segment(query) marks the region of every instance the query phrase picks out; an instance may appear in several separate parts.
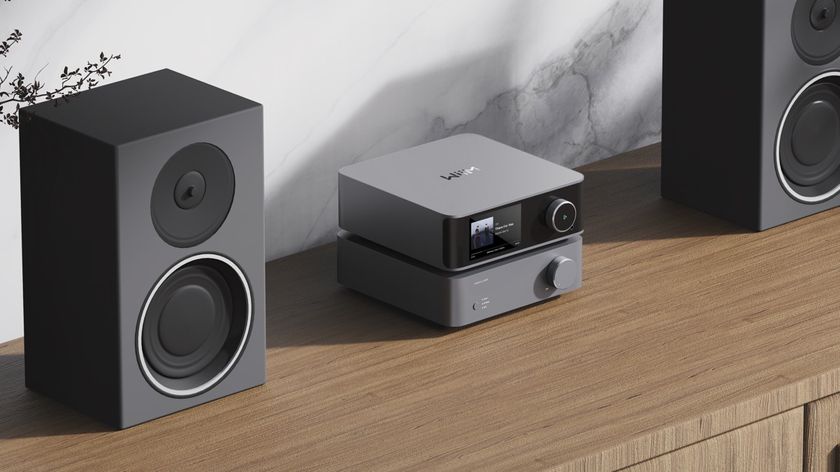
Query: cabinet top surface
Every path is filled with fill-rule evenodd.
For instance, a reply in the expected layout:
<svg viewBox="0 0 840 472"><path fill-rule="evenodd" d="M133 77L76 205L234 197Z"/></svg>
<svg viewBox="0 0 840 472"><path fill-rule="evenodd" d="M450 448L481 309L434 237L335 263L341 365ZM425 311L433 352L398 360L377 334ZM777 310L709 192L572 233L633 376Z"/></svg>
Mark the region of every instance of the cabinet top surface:
<svg viewBox="0 0 840 472"><path fill-rule="evenodd" d="M573 294L465 329L448 331L342 288L335 281L335 246L327 246L267 264L267 385L124 431L112 431L23 387L23 340L0 344L0 454L4 467L93 469L167 468L179 463L179 469L247 469L263 467L279 470L509 469L616 470L840 391L840 347L835 334L840 328L840 230L840 211L831 211L762 233L752 233L660 198L658 145L585 167L584 202L588 214L584 245L584 287Z"/></svg>

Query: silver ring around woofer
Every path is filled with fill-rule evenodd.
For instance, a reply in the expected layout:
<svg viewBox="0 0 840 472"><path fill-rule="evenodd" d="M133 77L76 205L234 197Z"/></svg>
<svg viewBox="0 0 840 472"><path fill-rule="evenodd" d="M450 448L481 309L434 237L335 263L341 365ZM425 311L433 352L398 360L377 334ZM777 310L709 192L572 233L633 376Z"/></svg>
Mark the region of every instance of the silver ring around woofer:
<svg viewBox="0 0 840 472"><path fill-rule="evenodd" d="M815 77L805 84L796 94L790 102L785 111L777 132L774 157L777 176L785 190L796 199L805 203L821 203L835 196L840 190L840 183L830 191L818 196L808 196L802 195L792 188L785 176L782 168L780 155L781 139L789 114L803 93L813 85L829 77L840 77L840 71L830 71L821 74Z"/></svg>
<svg viewBox="0 0 840 472"><path fill-rule="evenodd" d="M237 361L241 355L249 335L253 315L252 310L252 299L251 290L245 275L237 265L230 260L218 254L206 253L192 256L183 260L168 270L158 281L145 301L139 321L136 340L140 365L144 375L155 388L164 393L176 397L188 397L200 394L213 387L224 378ZM242 338L234 354L222 370L208 381L194 388L180 390L165 386L159 382L151 372L146 362L142 341L143 328L149 305L164 282L179 269L190 263L201 260L213 260L221 262L233 269L240 279L244 287L247 303L247 316Z"/></svg>

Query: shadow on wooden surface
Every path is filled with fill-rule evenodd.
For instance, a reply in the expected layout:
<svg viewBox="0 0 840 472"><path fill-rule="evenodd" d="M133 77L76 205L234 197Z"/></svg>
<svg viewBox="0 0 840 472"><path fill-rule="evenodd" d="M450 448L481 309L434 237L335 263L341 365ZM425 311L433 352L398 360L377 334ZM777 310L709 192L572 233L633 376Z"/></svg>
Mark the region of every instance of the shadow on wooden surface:
<svg viewBox="0 0 840 472"><path fill-rule="evenodd" d="M27 389L24 382L24 361L23 354L0 354L0 397L6 399L4 409L0 411L0 440L18 438L29 438L106 432L112 430L106 426L48 398Z"/></svg>
<svg viewBox="0 0 840 472"><path fill-rule="evenodd" d="M662 198L660 194L660 171L659 144L618 157L586 166L578 170L585 175L583 198L585 231L584 244L611 243L650 240L742 234L749 231L723 220Z"/></svg>

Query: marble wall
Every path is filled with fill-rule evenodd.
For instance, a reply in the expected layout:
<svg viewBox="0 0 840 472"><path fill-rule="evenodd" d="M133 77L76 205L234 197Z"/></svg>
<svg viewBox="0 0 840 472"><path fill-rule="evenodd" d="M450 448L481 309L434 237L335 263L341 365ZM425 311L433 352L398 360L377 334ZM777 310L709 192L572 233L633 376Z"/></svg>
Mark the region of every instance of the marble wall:
<svg viewBox="0 0 840 472"><path fill-rule="evenodd" d="M356 0L144 1L84 0L0 1L0 35L19 27L25 37L1 63L31 75L37 73L50 85L64 65L80 65L101 51L122 53L123 59L114 65L112 81L167 67L259 101L265 105L267 255L272 259L333 240L337 221L336 170L342 166L409 146L463 132L480 133L561 164L575 166L658 141L661 125L661 0ZM17 137L11 128L0 128L0 218L6 222L0 229L0 342L22 335Z"/></svg>

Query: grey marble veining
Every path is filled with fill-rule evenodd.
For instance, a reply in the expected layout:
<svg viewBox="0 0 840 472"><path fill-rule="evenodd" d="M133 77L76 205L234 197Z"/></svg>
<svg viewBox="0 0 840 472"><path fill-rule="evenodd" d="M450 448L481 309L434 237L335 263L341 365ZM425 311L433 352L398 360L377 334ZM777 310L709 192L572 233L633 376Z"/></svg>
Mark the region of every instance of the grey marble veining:
<svg viewBox="0 0 840 472"><path fill-rule="evenodd" d="M645 82L633 84L638 88L629 92L635 96L632 110L622 110L619 102L610 100L613 86L620 82L629 62L643 54L661 55L661 45L652 40L643 44L649 51L639 51L633 41L644 21L656 21L656 5L649 2L617 2L610 7L605 14L575 46L574 50L538 66L524 85L506 91L490 100L478 116L468 122L448 128L440 117L434 118L429 141L464 132L481 133L510 145L566 166L575 167L658 141L661 130L661 70L653 69Z"/></svg>

